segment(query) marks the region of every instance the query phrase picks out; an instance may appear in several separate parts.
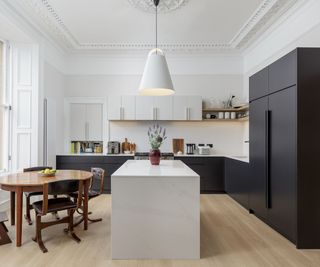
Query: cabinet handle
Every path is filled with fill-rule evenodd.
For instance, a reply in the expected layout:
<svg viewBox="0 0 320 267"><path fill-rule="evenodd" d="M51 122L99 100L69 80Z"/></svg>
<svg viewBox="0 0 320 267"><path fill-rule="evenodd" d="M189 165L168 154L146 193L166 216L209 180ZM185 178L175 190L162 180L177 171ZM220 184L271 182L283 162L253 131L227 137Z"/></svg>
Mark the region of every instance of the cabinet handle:
<svg viewBox="0 0 320 267"><path fill-rule="evenodd" d="M156 118L157 121L158 119L158 108L155 108Z"/></svg>
<svg viewBox="0 0 320 267"><path fill-rule="evenodd" d="M190 115L191 108L188 108L188 119L189 121L191 116Z"/></svg>
<svg viewBox="0 0 320 267"><path fill-rule="evenodd" d="M124 120L124 109L122 106L120 109L120 119L123 120Z"/></svg>
<svg viewBox="0 0 320 267"><path fill-rule="evenodd" d="M185 115L187 121L188 119L188 108L185 108Z"/></svg>
<svg viewBox="0 0 320 267"><path fill-rule="evenodd" d="M270 126L271 112L270 110L266 110L265 113L265 154L266 162L265 160L266 166L266 184L265 199L266 205L265 205L267 209L271 209L270 187Z"/></svg>

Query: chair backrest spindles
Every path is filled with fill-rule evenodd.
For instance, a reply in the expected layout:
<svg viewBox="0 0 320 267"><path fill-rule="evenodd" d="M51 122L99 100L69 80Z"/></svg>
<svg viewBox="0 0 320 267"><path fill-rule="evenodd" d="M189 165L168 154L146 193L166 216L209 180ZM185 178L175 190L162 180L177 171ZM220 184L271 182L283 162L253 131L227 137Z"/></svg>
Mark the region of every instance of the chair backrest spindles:
<svg viewBox="0 0 320 267"><path fill-rule="evenodd" d="M91 181L90 188L91 190L95 180L97 180L99 183L99 194L102 194L104 190L104 179L105 173L104 169L95 167L94 167L90 169L93 176Z"/></svg>
<svg viewBox="0 0 320 267"><path fill-rule="evenodd" d="M68 180L64 180L45 183L43 185L43 198L42 215L45 215L48 211L48 195L67 195L71 193L77 192L78 194L78 198L77 205L78 209L81 205L82 198L81 197L83 193L83 181L75 180L70 180L72 179Z"/></svg>

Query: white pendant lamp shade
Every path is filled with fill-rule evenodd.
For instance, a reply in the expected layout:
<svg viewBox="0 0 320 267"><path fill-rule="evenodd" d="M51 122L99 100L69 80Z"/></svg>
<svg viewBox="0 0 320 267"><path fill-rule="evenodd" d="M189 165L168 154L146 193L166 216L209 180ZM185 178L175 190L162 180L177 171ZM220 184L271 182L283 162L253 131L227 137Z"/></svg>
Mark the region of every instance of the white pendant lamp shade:
<svg viewBox="0 0 320 267"><path fill-rule="evenodd" d="M174 90L166 59L164 54L162 50L157 48L150 51L147 60L144 70L139 89L139 95L160 96L170 95L174 94Z"/></svg>

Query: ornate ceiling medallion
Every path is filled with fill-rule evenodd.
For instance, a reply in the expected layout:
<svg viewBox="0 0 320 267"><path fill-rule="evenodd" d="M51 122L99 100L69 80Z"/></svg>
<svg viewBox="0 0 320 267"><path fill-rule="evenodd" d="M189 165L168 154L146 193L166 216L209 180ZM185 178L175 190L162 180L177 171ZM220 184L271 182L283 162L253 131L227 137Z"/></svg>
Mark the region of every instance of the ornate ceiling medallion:
<svg viewBox="0 0 320 267"><path fill-rule="evenodd" d="M158 7L158 13L165 13L173 11L184 6L189 0L161 0ZM154 13L155 13L155 6L153 0L129 0L127 1L135 7L145 12Z"/></svg>

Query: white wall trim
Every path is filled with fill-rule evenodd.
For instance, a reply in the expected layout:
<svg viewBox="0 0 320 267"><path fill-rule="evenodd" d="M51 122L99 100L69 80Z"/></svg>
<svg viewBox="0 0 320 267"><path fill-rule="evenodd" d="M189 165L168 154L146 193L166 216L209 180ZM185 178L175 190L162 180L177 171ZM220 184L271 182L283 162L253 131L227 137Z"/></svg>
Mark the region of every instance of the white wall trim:
<svg viewBox="0 0 320 267"><path fill-rule="evenodd" d="M306 34L315 27L320 24L320 18L319 14L320 6L320 1L316 0L305 0L297 2L296 6L265 32L258 40L245 50L243 54L244 58L244 74L252 74L266 66L287 53L291 50L295 49L301 39Z"/></svg>

